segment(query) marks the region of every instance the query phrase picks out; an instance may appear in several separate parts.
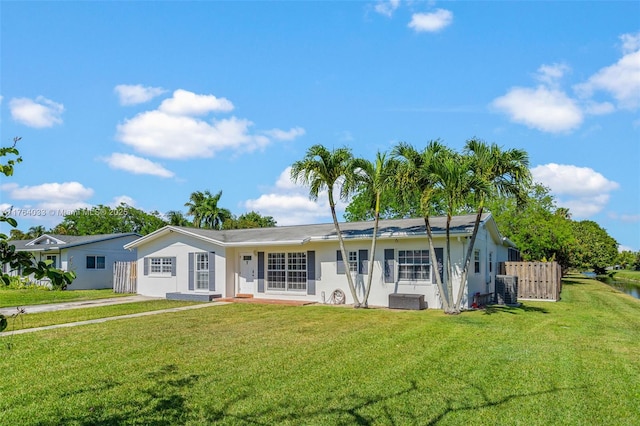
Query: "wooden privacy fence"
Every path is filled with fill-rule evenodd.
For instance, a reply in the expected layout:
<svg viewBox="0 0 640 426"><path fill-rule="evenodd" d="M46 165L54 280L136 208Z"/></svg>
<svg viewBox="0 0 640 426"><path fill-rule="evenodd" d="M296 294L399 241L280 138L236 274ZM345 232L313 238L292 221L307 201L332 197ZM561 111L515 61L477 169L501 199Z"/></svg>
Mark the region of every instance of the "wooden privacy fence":
<svg viewBox="0 0 640 426"><path fill-rule="evenodd" d="M131 262L114 262L113 279L113 288L115 293L136 293L137 289L137 264L136 260Z"/></svg>
<svg viewBox="0 0 640 426"><path fill-rule="evenodd" d="M560 265L556 262L517 262L509 261L501 264L501 274L518 276L517 295L518 299L531 300L539 300L556 301L560 300L560 295L562 287L561 279L562 275Z"/></svg>

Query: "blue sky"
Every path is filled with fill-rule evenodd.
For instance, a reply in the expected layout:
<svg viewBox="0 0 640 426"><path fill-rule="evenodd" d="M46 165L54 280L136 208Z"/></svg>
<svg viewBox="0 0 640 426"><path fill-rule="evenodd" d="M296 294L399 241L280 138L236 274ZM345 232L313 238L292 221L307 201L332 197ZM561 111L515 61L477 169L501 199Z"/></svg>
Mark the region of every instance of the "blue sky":
<svg viewBox="0 0 640 426"><path fill-rule="evenodd" d="M2 178L0 208L34 209L33 213L16 217L22 229L41 224L50 228L62 219L60 212L101 204L116 205L122 201L148 211L184 210L190 194L197 190L224 191L220 204L238 214L252 210L274 217L280 225L331 221L326 201L310 202L306 190L289 182L287 168L313 144L352 148L355 155L373 159L377 150L388 151L400 140L421 147L435 138L459 150L469 138L476 137L506 148L520 148L529 152L534 179L550 187L560 206L568 207L575 220L595 220L626 249L640 251L640 2L388 2L21 2L1 1L0 135L3 147L20 135L19 149L25 160L10 179Z"/></svg>

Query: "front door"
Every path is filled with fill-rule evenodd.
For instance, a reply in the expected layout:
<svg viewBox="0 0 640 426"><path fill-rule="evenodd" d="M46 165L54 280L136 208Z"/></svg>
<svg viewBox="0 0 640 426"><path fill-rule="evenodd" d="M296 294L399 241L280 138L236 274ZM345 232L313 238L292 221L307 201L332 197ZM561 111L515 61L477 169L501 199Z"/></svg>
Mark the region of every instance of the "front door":
<svg viewBox="0 0 640 426"><path fill-rule="evenodd" d="M240 267L239 280L238 293L243 294L254 294L254 281L255 271L254 260L252 254L240 254Z"/></svg>

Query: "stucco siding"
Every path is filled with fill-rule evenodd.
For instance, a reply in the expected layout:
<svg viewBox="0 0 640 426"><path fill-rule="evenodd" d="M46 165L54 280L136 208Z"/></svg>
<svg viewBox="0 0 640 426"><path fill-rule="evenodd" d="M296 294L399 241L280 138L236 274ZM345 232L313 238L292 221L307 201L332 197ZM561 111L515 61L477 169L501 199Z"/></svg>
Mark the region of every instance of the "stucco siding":
<svg viewBox="0 0 640 426"><path fill-rule="evenodd" d="M215 253L215 292L225 297L227 293L226 284L226 260L224 248L182 235L172 233L138 248L138 294L156 297L165 297L168 292L189 292L189 253L204 252ZM145 258L175 258L175 275L168 274L160 275L155 275L148 271L145 276Z"/></svg>

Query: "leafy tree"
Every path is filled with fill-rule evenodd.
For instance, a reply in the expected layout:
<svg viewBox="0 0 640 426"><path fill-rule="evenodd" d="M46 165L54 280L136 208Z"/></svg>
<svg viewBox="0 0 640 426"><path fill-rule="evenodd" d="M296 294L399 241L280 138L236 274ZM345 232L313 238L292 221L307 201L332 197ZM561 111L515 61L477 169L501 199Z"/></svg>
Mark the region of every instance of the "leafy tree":
<svg viewBox="0 0 640 426"><path fill-rule="evenodd" d="M18 272L23 276L29 276L33 275L38 280L45 278L49 280L54 289L61 289L72 283L76 276L73 271L64 271L51 267L53 261L37 261L30 252L19 252L15 250L15 245L9 243L9 237L0 232L0 265L8 264L11 272ZM13 176L14 166L22 161L18 151L16 145L20 138L16 137L12 146L0 148L0 158L11 157L4 163L0 163L0 172L7 177ZM9 216L8 212L3 212L0 216L0 222L6 223L13 228L17 228L17 221L13 218ZM4 271L0 273L0 278L2 285L8 285L10 282L10 275ZM7 321L5 317L0 314L0 331L4 330L7 326Z"/></svg>
<svg viewBox="0 0 640 426"><path fill-rule="evenodd" d="M361 195L362 199L368 198L369 209L372 213L374 218L374 223L371 247L368 262L368 274L366 288L362 303L365 308L368 307L368 298L371 290L376 247L382 199L383 193L388 193L390 189L394 187L396 170L398 165L396 161L387 157L386 153L377 152L375 161L371 162L363 159L358 159L354 160L354 167L357 173L358 185L358 190Z"/></svg>
<svg viewBox="0 0 640 426"><path fill-rule="evenodd" d="M640 252L636 253L628 250L623 251L618 253L618 256L616 260L616 264L621 266L624 269L633 269L636 259L640 256Z"/></svg>
<svg viewBox="0 0 640 426"><path fill-rule="evenodd" d="M487 204L488 209L492 214L502 234L514 242L519 249L522 257L525 261L557 261L564 273L570 268L570 254L574 249L575 243L570 216L567 209L557 207L553 196L549 193L549 189L539 184L534 184L526 194L524 202L519 202L514 196L508 195L491 200Z"/></svg>
<svg viewBox="0 0 640 426"><path fill-rule="evenodd" d="M256 228L275 227L277 223L272 216L261 216L258 212L253 211L243 214L238 217L233 217L223 223L223 229L241 229Z"/></svg>
<svg viewBox="0 0 640 426"><path fill-rule="evenodd" d="M12 229L10 230L10 234L9 236L10 240L24 240L29 239L28 235L24 233L18 229Z"/></svg>
<svg viewBox="0 0 640 426"><path fill-rule="evenodd" d="M166 225L166 223L158 212L147 213L121 202L119 207L113 208L108 206L100 205L95 207L75 210L74 212L65 216L62 222L53 229L52 233L56 234L77 235L90 235L133 232L145 235L154 231Z"/></svg>
<svg viewBox="0 0 640 426"><path fill-rule="evenodd" d="M317 200L319 193L323 190L327 191L330 208L343 260L348 261L343 238L337 218L334 197L334 189L339 188L339 195L342 200L346 200L356 187L357 183L354 168L354 160L350 148L341 148L331 151L319 144L309 148L302 160L294 162L291 169L291 177L293 181L301 183L309 188L309 192L311 200ZM347 271L346 275L350 291L354 301L354 307L359 309L360 305L351 274Z"/></svg>
<svg viewBox="0 0 640 426"><path fill-rule="evenodd" d="M189 201L184 205L189 208L187 216L193 216L193 225L198 228L222 229L225 221L230 220L232 215L228 209L217 206L222 195L222 190L213 196L207 189L205 192L197 191L191 194Z"/></svg>
<svg viewBox="0 0 640 426"><path fill-rule="evenodd" d="M597 274L604 274L607 267L613 265L618 255L618 244L616 240L609 236L607 232L594 221L585 220L578 222L573 222L572 225L574 236L577 243L576 248L573 252L571 258L571 266L580 269L591 269Z"/></svg>
<svg viewBox="0 0 640 426"><path fill-rule="evenodd" d="M415 192L407 193L401 196L395 187L384 189L380 196L380 210L379 215L380 219L398 219L414 217L420 217L419 204L419 197ZM349 222L374 220L374 214L370 204L370 195L366 192L358 189L346 209L344 216L345 220Z"/></svg>

